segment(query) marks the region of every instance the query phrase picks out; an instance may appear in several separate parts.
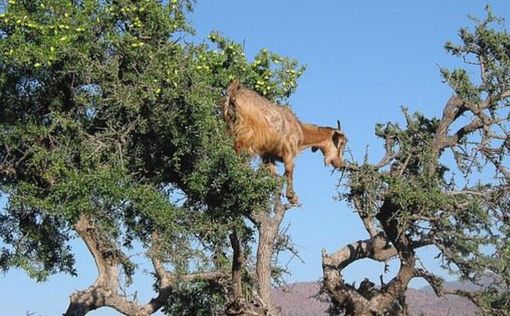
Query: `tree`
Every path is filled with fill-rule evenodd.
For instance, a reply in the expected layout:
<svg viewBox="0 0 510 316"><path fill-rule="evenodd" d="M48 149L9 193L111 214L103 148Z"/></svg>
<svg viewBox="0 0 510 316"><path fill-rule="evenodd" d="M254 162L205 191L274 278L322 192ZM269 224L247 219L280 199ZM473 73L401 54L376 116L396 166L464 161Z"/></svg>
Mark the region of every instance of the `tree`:
<svg viewBox="0 0 510 316"><path fill-rule="evenodd" d="M368 239L354 242L331 254L323 253L324 290L331 298L331 315L343 312L347 315L406 315L405 291L412 278L424 278L438 295L453 294L466 296L478 306L484 314L508 315L510 308L509 240L510 236L509 189L510 172L507 167L509 155L508 138L508 109L510 98L510 36L500 22L487 7L487 17L483 20L475 20L474 30L464 28L459 30L460 44L448 42L445 47L448 52L463 59L469 69L440 70L444 79L454 92L445 105L441 118L428 118L419 113L412 114L403 109L407 126L401 127L395 123L377 124L375 135L383 140L386 153L378 163L353 163L348 167L345 193L340 196L351 204L359 215L368 234ZM483 288L480 292L451 291L442 287L442 279L422 267L416 250L431 245L436 247L444 268L457 273L463 278L479 283L483 277L491 279L490 285L482 284ZM394 259L401 264L397 273L389 282L380 281L380 286L366 278L358 287L343 281L342 270L357 261L366 258L382 262ZM478 70L479 77L470 78L469 73Z"/></svg>
<svg viewBox="0 0 510 316"><path fill-rule="evenodd" d="M7 208L0 212L0 266L5 273L12 268L21 268L38 281L43 281L53 274L62 272L75 275L73 250L68 242L77 236L85 243L98 269L98 277L90 287L72 294L66 315L84 315L88 312L107 305L126 315L149 315L160 309L172 315L202 315L244 311L255 308L256 296L261 296L260 314L272 309L269 294L273 250L281 217L258 252L264 257L257 262L255 275L248 273L247 266L255 231L246 219L251 219L264 237L264 220L283 210L276 181L263 169L255 170L232 150L232 141L219 115L218 103L227 84L232 78L241 78L244 84L273 100L283 101L296 89L296 81L304 69L297 62L262 49L251 63L247 60L240 45L212 32L209 43L193 44L185 40L193 37L185 17L193 2L185 0L160 1L146 0L9 0L0 18L0 189L8 200ZM155 297L143 304L119 292L125 278L128 286L136 267L129 253L140 248L153 266Z"/></svg>

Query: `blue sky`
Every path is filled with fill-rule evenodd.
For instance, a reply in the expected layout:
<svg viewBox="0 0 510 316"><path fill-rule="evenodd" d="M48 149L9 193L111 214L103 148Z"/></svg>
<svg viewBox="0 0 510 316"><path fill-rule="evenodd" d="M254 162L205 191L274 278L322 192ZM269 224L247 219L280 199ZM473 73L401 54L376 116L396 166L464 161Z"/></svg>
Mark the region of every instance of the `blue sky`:
<svg viewBox="0 0 510 316"><path fill-rule="evenodd" d="M298 91L290 99L291 106L302 121L333 127L339 118L349 139L348 148L355 160L363 159L368 145L370 161L377 161L382 155L381 143L373 135L376 122L402 121L401 106L430 115L438 116L451 93L449 87L443 83L439 74L439 66L452 68L460 65L459 60L446 54L443 47L446 40L457 40L456 32L461 27L473 25L467 15L483 17L485 4L489 2L497 16L510 17L510 2L467 0L433 1L378 0L360 1L283 1L199 0L190 17L199 38L205 38L210 31L216 30L239 42L244 42L248 56L254 56L259 49L264 48L295 58L308 66L299 83ZM321 248L331 252L348 243L367 237L357 216L349 206L333 199L340 175L323 166L322 156L306 151L297 158L295 173L295 189L303 206L289 211L284 226L289 225L289 231L304 263L284 256L282 260L293 274L287 277L288 282L318 280L321 276ZM53 277L46 283L36 284L29 280L22 271L13 271L0 278L1 315L25 315L28 310L38 315L58 315L65 311L70 293L77 289L83 289L92 283L95 277L95 269L83 246L76 240L78 256L78 278L61 275ZM364 261L346 270L346 280L359 280L368 275L377 278L383 271L383 265ZM437 265L432 258L436 253L430 248L422 253L422 260L426 267L437 273ZM140 282L147 276L139 278L139 297L150 297L150 282ZM116 315L112 310L102 310L89 315ZM396 267L392 266L385 279L389 278ZM423 286L423 281L411 284L416 287ZM441 274L450 280L455 277Z"/></svg>

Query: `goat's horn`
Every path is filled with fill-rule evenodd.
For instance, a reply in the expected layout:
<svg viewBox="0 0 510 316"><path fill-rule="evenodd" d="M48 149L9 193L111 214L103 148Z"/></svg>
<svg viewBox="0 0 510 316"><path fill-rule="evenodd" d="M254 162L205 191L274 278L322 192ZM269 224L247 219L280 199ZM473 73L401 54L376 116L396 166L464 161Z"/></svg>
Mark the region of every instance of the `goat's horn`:
<svg viewBox="0 0 510 316"><path fill-rule="evenodd" d="M339 130L341 130L341 124L339 120L337 120L338 131Z"/></svg>

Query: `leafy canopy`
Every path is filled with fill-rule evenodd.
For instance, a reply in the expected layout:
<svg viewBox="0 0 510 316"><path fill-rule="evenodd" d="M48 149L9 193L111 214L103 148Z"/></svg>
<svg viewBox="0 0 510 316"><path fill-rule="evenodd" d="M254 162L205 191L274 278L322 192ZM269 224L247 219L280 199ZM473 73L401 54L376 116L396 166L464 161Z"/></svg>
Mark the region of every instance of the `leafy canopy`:
<svg viewBox="0 0 510 316"><path fill-rule="evenodd" d="M75 274L73 253L68 242L75 237L73 229L78 219L86 216L98 226L111 247L125 252L136 241L149 250L153 231L161 234L160 246L167 263L176 270L200 269L223 262L216 257L212 262L208 255L225 246L225 235L231 225L242 225L242 215L254 211L264 211L276 185L264 171L255 171L232 151L232 141L219 115L218 104L228 82L234 78L241 78L244 84L273 100L285 101L296 88L296 81L304 69L295 61L262 49L251 62L246 57L241 46L216 32L209 35L209 41L197 44L182 40L194 36L186 20L186 13L192 9L192 2L184 0L163 2L152 0L9 0L0 16L0 189L8 201L7 208L0 212L0 267L5 271L12 267L22 268L39 281L54 273L65 272ZM135 267L125 255L122 263L129 275Z"/></svg>

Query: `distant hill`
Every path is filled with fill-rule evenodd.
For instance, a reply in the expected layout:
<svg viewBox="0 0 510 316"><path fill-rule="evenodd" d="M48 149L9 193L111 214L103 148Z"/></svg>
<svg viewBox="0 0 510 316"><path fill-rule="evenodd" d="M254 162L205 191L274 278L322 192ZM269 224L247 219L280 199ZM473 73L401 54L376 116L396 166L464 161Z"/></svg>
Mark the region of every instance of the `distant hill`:
<svg viewBox="0 0 510 316"><path fill-rule="evenodd" d="M329 305L323 300L322 303L316 296L320 288L320 284L315 282L306 282L290 284L284 287L276 289L272 293L275 304L281 308L283 316L320 316L327 315L325 311ZM438 298L429 287L427 287L419 290L411 289L407 290L407 301L411 315L422 316L436 316L440 315L457 316L475 316L476 306L467 299L455 296L449 296L442 298ZM473 286L464 282L453 282L444 284L449 288L461 288L467 290L474 290Z"/></svg>

